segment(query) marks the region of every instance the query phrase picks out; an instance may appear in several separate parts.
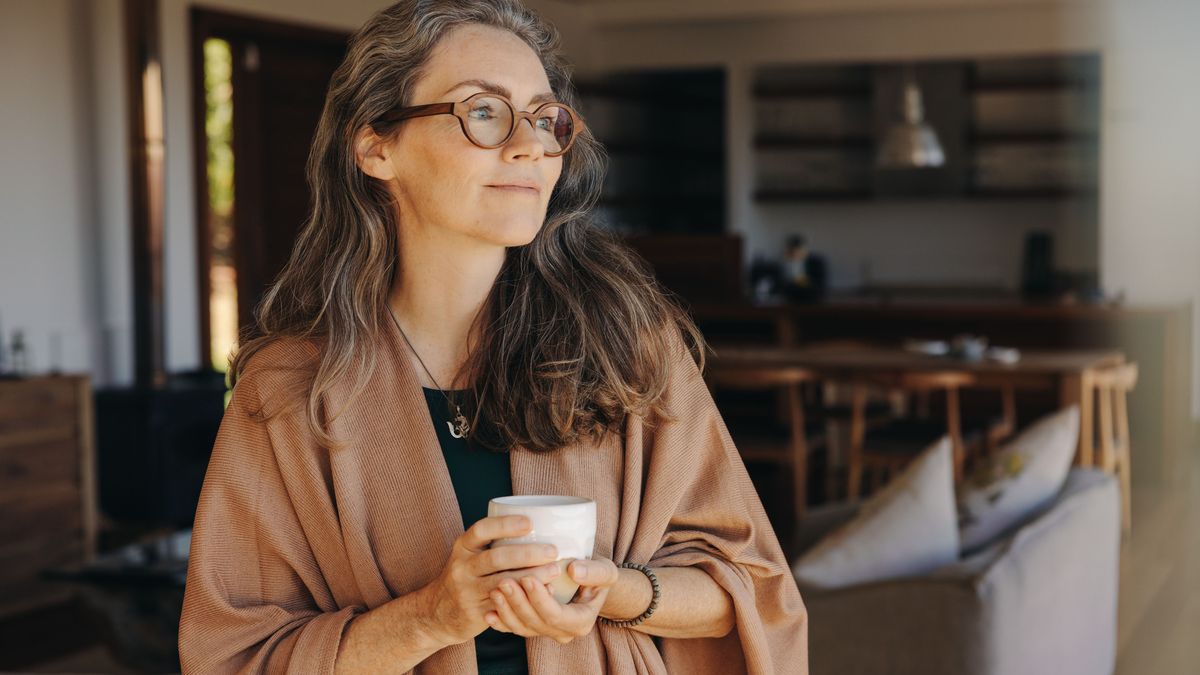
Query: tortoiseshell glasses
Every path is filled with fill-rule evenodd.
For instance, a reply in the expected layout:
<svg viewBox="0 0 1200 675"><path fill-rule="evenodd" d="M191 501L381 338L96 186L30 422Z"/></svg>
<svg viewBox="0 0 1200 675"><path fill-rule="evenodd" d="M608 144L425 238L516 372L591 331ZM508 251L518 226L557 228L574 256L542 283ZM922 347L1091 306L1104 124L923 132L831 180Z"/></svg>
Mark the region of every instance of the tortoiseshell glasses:
<svg viewBox="0 0 1200 675"><path fill-rule="evenodd" d="M398 108L379 117L372 125L378 130L384 125L415 117L443 114L451 114L458 118L462 131L469 140L479 147L487 149L497 148L507 143L515 133L517 120L528 119L542 143L547 157L560 156L568 150L585 125L582 118L567 105L557 102L542 103L534 112L517 111L508 98L491 92L479 92L459 102L436 103Z"/></svg>

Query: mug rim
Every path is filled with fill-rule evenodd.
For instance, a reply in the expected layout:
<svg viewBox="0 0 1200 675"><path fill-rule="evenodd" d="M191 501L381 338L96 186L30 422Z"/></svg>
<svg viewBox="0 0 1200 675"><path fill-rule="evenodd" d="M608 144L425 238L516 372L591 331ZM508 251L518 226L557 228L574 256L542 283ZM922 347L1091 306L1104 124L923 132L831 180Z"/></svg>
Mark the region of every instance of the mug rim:
<svg viewBox="0 0 1200 675"><path fill-rule="evenodd" d="M546 506L555 507L584 505L595 502L591 498L565 495L512 495L493 498L489 500L499 505L510 506Z"/></svg>

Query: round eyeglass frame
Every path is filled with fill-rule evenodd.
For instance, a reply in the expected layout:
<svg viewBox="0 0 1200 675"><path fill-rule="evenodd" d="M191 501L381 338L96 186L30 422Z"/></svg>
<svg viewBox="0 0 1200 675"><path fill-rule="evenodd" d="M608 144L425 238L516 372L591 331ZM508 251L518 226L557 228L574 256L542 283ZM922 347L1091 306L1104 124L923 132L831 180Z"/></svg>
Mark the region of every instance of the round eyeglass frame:
<svg viewBox="0 0 1200 675"><path fill-rule="evenodd" d="M572 120L572 135L565 146L558 152L545 151L545 156L556 157L567 152L584 128L585 124L582 118L569 106L560 102L550 101L540 105L532 112L519 111L507 97L493 92L478 92L461 101L436 103L404 107L392 110L380 116L370 125L378 131L383 124L389 124L416 117L444 114L454 115L458 120L463 134L476 146L486 149L493 149L503 146L511 140L521 119L528 119L536 131L535 121L540 111L547 106L557 106L567 111ZM502 100L511 110L513 123L509 132L504 139L495 144L488 145L481 142L473 136L469 129L467 115L470 111L470 103L477 98L486 97Z"/></svg>

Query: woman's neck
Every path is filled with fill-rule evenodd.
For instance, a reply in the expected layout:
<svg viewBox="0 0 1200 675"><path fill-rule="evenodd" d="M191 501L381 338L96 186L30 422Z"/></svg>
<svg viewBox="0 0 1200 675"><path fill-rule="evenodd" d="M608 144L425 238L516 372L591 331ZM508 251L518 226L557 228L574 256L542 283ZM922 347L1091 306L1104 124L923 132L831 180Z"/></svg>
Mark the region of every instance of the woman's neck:
<svg viewBox="0 0 1200 675"><path fill-rule="evenodd" d="M465 237L443 228L425 228L401 237L399 274L388 303L420 360L413 362L423 386L453 389L470 387L469 377L459 372L479 340L483 316L472 335L472 324L481 311L504 261L506 249ZM426 374L425 368L431 371L436 383Z"/></svg>

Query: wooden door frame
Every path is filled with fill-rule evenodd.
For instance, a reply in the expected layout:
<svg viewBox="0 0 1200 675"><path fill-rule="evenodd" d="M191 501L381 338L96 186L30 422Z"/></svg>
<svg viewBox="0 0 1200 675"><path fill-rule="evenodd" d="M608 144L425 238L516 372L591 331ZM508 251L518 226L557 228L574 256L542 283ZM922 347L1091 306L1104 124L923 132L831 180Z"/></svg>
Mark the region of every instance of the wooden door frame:
<svg viewBox="0 0 1200 675"><path fill-rule="evenodd" d="M124 55L124 75L127 88L126 101L128 106L127 129L129 134L130 222L133 304L134 386L149 388L161 386L166 382L163 267L164 195L164 159L161 137L152 137L152 130L163 128L163 119L148 120L146 106L147 98L163 98L158 0L125 0L122 4L122 22L126 35ZM147 79L149 73L157 73L156 77ZM151 148L158 145L158 152Z"/></svg>
<svg viewBox="0 0 1200 675"><path fill-rule="evenodd" d="M221 11L192 6L189 12L189 26L191 67L193 164L195 193L197 274L200 315L200 368L213 368L211 353L211 322L209 302L210 288L209 271L211 264L207 164L206 104L204 81L204 41L209 38L225 39L235 45L240 40L266 36L332 43L345 46L350 33L307 24L283 21L279 19L252 14ZM248 201L252 204L260 195L235 193L234 209ZM238 141L235 134L232 141L235 160L238 155ZM236 50L233 58L239 58Z"/></svg>

